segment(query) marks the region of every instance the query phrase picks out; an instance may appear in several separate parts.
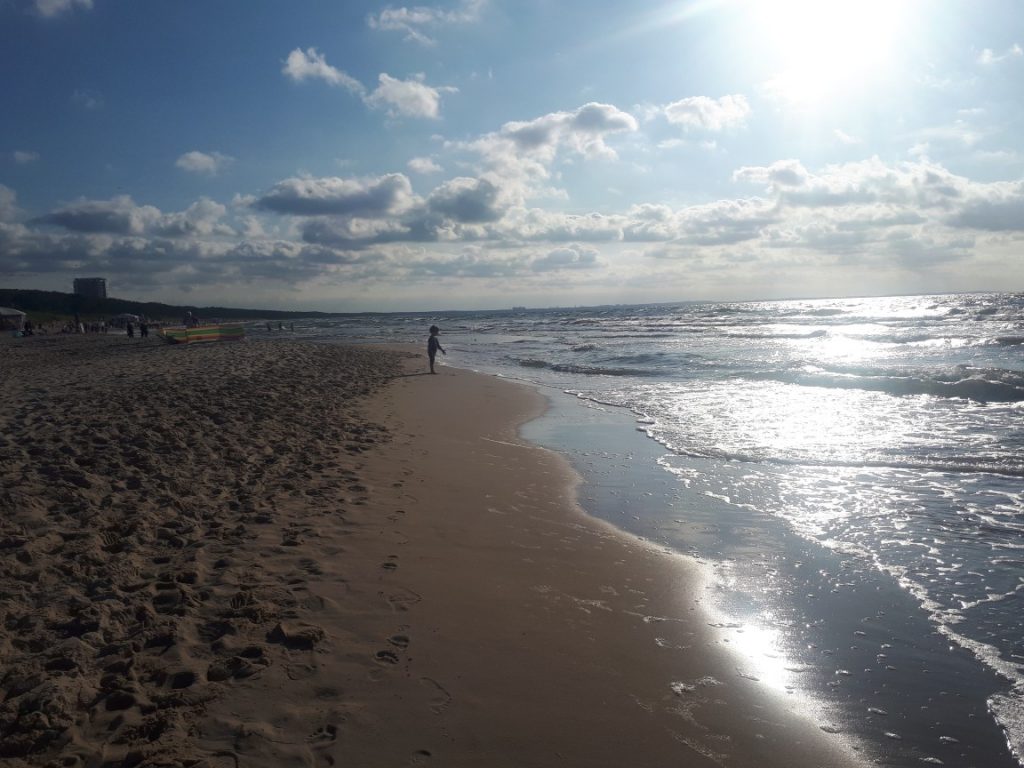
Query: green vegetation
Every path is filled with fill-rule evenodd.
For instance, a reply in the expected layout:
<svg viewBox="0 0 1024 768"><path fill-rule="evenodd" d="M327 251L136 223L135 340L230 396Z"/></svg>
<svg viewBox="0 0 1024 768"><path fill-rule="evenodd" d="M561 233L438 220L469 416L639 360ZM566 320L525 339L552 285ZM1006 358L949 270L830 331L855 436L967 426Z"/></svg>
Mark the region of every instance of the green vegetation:
<svg viewBox="0 0 1024 768"><path fill-rule="evenodd" d="M216 307L177 306L153 302L138 302L114 298L94 299L63 292L13 289L0 289L0 306L11 307L26 312L32 321L38 323L61 322L73 319L76 315L84 322L103 320L125 313L140 315L154 321L179 323L188 311L202 319L243 320L261 319L272 320L294 319L300 317L329 317L332 313L304 312Z"/></svg>

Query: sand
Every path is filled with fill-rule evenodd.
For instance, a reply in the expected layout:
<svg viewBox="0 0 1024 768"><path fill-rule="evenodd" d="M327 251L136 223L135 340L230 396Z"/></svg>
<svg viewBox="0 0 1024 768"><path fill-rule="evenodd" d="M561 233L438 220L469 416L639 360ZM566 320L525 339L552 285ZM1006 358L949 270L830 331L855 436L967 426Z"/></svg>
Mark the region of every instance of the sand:
<svg viewBox="0 0 1024 768"><path fill-rule="evenodd" d="M393 766L427 764L443 766L840 766L857 764L856 753L801 712L797 700L740 672L722 628L711 627L699 604L698 566L590 519L575 505L574 476L564 459L520 440L516 426L544 411L544 398L526 387L447 367L425 376L425 357L416 352L278 342L175 346L118 336L0 340L0 702L0 757L11 766Z"/></svg>

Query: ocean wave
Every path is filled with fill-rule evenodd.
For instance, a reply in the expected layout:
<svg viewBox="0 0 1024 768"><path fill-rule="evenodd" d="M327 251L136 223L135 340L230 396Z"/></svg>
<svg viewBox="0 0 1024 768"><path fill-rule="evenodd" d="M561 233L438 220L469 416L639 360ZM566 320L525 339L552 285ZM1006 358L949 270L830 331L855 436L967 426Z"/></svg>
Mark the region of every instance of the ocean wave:
<svg viewBox="0 0 1024 768"><path fill-rule="evenodd" d="M1024 336L1001 336L990 339L987 339L985 343L998 346L1015 346L1024 345Z"/></svg>
<svg viewBox="0 0 1024 768"><path fill-rule="evenodd" d="M989 461L909 459L899 460L871 460L813 459L806 457L785 457L751 452L729 451L713 448L683 447L660 435L655 427L642 423L637 428L678 456L699 459L709 459L746 464L759 464L782 467L833 468L888 472L892 471L929 472L952 474L975 474L1019 478L1024 477L1024 465L1013 465Z"/></svg>
<svg viewBox="0 0 1024 768"><path fill-rule="evenodd" d="M933 374L899 372L802 370L775 371L749 375L746 377L764 380L772 380L804 386L812 386L836 389L852 389L881 392L897 396L926 395L940 398L963 399L984 403L1014 403L1024 401L1024 373L1002 369L979 369L960 367L949 373Z"/></svg>
<svg viewBox="0 0 1024 768"><path fill-rule="evenodd" d="M538 369L545 369L557 372L591 376L648 376L657 375L654 371L643 369L615 367L593 366L565 363L556 363L534 358L516 359L517 364L522 367Z"/></svg>
<svg viewBox="0 0 1024 768"><path fill-rule="evenodd" d="M764 339L809 339L827 337L830 331L823 329L816 330L800 332L796 331L781 332L763 331L726 332L726 336L730 338L766 340Z"/></svg>

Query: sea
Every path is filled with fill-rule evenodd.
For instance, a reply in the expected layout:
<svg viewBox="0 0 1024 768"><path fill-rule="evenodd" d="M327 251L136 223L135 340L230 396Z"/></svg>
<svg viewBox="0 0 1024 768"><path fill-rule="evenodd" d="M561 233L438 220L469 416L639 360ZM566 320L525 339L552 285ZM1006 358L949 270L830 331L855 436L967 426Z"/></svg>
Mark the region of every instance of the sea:
<svg viewBox="0 0 1024 768"><path fill-rule="evenodd" d="M1020 766L1024 753L1024 294L991 293L724 303L692 303L358 315L298 321L286 336L326 342L412 342L426 346L427 328L437 323L448 355L441 362L531 384L549 396L549 414L523 428L527 438L566 455L584 480L578 492L583 509L658 547L698 559L709 575L699 599L736 654L738 673L804 702L822 729L842 735L880 766ZM255 323L251 335L274 333Z"/></svg>

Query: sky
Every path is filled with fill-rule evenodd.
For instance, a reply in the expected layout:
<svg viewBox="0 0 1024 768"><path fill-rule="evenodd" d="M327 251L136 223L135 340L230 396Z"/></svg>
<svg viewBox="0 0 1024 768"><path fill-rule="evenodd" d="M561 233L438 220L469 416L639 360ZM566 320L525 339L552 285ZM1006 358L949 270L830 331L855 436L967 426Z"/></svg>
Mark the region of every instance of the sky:
<svg viewBox="0 0 1024 768"><path fill-rule="evenodd" d="M71 291L74 277L105 277L112 297L167 303L349 312L846 296L1024 289L1024 5L1018 0L643 0L439 0L420 5L318 0L0 0L0 287Z"/></svg>

